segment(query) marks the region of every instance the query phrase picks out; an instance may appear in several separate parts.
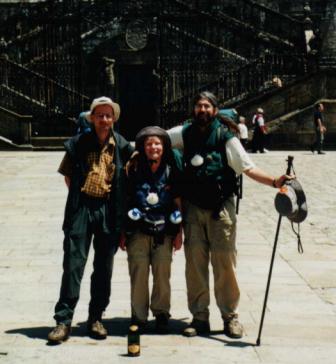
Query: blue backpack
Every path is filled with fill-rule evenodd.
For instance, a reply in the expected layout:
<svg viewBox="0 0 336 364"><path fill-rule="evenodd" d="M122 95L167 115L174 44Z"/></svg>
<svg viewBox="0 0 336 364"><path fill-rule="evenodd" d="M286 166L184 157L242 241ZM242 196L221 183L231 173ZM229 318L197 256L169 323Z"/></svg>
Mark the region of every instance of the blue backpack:
<svg viewBox="0 0 336 364"><path fill-rule="evenodd" d="M92 128L92 125L86 118L87 111L80 113L77 122L77 127L76 134L88 133L90 132Z"/></svg>

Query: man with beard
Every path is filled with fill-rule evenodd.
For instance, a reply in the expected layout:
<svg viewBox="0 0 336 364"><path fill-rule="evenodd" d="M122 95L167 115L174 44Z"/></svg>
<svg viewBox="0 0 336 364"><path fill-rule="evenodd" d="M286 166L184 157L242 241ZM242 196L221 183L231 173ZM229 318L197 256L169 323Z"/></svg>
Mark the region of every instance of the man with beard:
<svg viewBox="0 0 336 364"><path fill-rule="evenodd" d="M243 334L243 327L238 320L238 305L240 293L236 276L236 215L234 201L234 195L237 187L236 176L244 173L258 182L278 189L290 176L285 175L275 178L256 167L231 129L238 127L218 114L218 104L215 96L209 92L202 92L196 97L194 102L193 119L181 127L175 127L169 131L174 146L183 146L184 152L184 162L183 215L185 239L186 273L188 306L193 316L191 324L184 330L183 334L188 337L208 334L210 330L208 306L210 302L209 287L209 259L213 267L215 296L224 324L224 333L231 338L241 338Z"/></svg>

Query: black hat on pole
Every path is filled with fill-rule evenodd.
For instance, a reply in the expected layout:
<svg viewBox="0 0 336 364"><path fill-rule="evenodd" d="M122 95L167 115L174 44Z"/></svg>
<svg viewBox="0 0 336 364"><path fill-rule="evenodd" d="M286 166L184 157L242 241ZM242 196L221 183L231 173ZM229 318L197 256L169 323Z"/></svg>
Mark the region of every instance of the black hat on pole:
<svg viewBox="0 0 336 364"><path fill-rule="evenodd" d="M297 223L301 223L306 219L308 212L306 198L305 194L301 185L297 179L293 179L286 182L280 189L275 198L275 207L279 214L288 218L292 222Z"/></svg>

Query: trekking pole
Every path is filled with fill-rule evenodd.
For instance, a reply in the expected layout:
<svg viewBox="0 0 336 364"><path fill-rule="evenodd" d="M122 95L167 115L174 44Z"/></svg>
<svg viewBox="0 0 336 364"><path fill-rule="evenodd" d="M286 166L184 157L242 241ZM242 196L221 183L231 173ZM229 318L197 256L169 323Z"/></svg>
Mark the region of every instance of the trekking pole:
<svg viewBox="0 0 336 364"><path fill-rule="evenodd" d="M256 343L257 346L260 346L260 342L263 325L265 314L270 285L273 267L274 260L276 251L279 233L281 224L282 216L283 215L279 214L278 222L275 237L273 249L270 266L265 295L262 313L258 336ZM286 174L289 175L291 171L294 157L292 156L288 156L287 163L287 167Z"/></svg>

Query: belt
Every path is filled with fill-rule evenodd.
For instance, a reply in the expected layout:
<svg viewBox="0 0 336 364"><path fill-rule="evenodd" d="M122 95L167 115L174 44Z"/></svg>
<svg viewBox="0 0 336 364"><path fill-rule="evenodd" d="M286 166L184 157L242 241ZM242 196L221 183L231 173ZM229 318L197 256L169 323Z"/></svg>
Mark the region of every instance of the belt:
<svg viewBox="0 0 336 364"><path fill-rule="evenodd" d="M97 197L91 196L83 192L81 194L81 198L84 203L85 204L89 206L89 207L100 206L104 204L108 201L110 195L108 194L107 196L103 197Z"/></svg>

